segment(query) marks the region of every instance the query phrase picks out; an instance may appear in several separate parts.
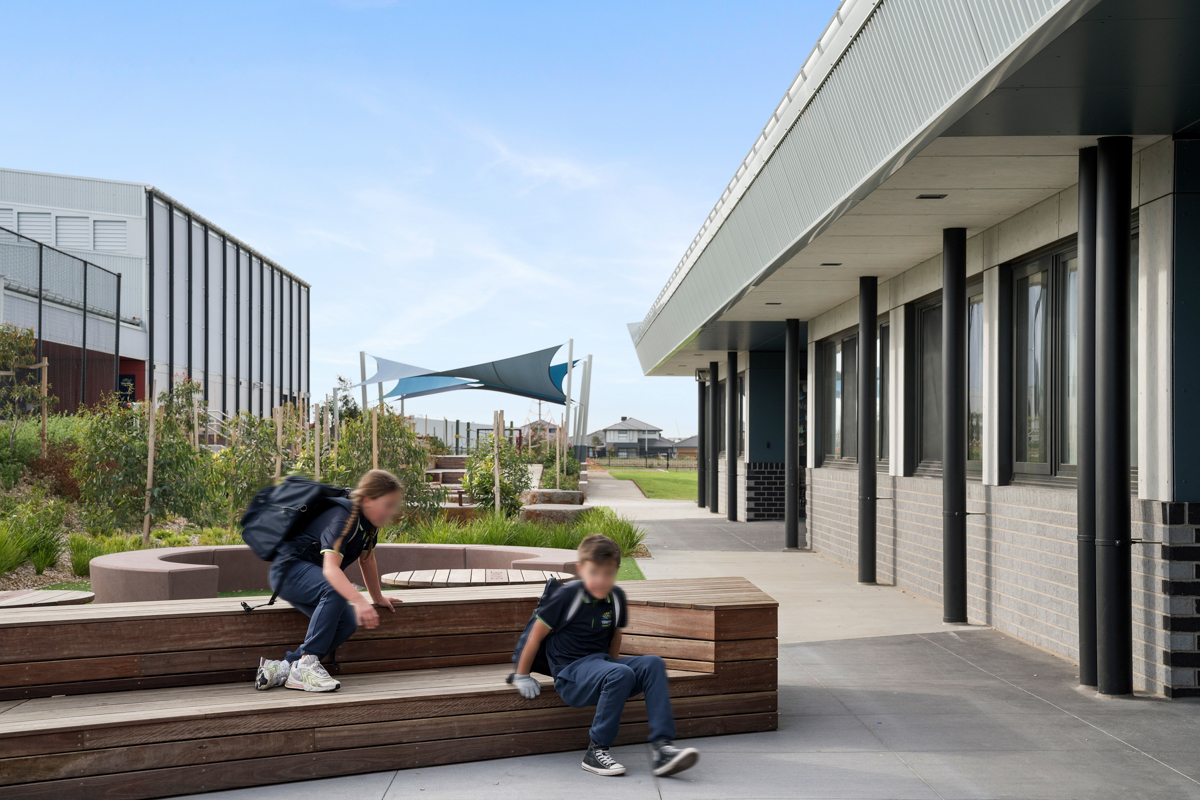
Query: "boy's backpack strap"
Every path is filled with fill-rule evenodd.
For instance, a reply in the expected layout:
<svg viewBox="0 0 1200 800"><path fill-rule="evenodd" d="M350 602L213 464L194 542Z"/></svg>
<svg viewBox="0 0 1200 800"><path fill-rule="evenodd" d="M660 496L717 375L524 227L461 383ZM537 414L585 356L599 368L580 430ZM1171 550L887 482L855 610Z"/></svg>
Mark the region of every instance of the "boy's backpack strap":
<svg viewBox="0 0 1200 800"><path fill-rule="evenodd" d="M250 606L247 602L243 601L241 603L242 608L246 611L249 612L261 607L273 605L278 597L278 591L274 590L267 604L261 604L257 606Z"/></svg>
<svg viewBox="0 0 1200 800"><path fill-rule="evenodd" d="M581 581L579 588L569 608L565 617L560 625L560 627L570 621L578 611L583 602L584 594L584 589Z"/></svg>

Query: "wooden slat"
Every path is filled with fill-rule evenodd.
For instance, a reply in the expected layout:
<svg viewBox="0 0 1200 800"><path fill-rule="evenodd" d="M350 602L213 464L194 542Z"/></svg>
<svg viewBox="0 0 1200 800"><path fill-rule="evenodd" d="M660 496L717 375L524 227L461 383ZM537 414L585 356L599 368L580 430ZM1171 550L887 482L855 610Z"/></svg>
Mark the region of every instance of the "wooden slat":
<svg viewBox="0 0 1200 800"><path fill-rule="evenodd" d="M494 758L583 749L586 745L587 727L441 740L436 742L395 744L247 759L219 764L202 764L51 781L0 788L0 798L11 797L32 800L69 800L73 798L118 797L128 800L201 792L396 769L405 769ZM778 712L681 719L678 728L678 738L771 730L778 728ZM623 726L616 743L627 744L644 740L649 730L644 722Z"/></svg>
<svg viewBox="0 0 1200 800"><path fill-rule="evenodd" d="M447 585L456 587L461 586L471 586L471 574L472 570L468 569L451 569L448 576Z"/></svg>
<svg viewBox="0 0 1200 800"><path fill-rule="evenodd" d="M508 570L498 569L487 569L485 572L485 581L489 586L504 585L508 585Z"/></svg>
<svg viewBox="0 0 1200 800"><path fill-rule="evenodd" d="M471 569L471 584L477 586L486 584L486 569Z"/></svg>
<svg viewBox="0 0 1200 800"><path fill-rule="evenodd" d="M435 572L431 585L435 588L446 586L449 578L450 570L448 569L437 569Z"/></svg>
<svg viewBox="0 0 1200 800"><path fill-rule="evenodd" d="M169 742L6 759L0 759L0 786L204 763L213 763L294 753L354 749L368 743L375 745L423 742L569 728L585 728L591 724L595 709L557 707L318 728L308 730L207 738L181 742ZM673 714L678 721L735 714L769 713L777 710L777 693L766 692L708 697L684 698L673 703ZM622 715L622 726L647 722L644 700L628 702Z"/></svg>
<svg viewBox="0 0 1200 800"><path fill-rule="evenodd" d="M508 580L510 584L519 584L524 583L524 572L521 570L516 570L511 569L507 570Z"/></svg>
<svg viewBox="0 0 1200 800"><path fill-rule="evenodd" d="M413 588L422 587L428 587L432 585L436 572L435 570L416 570L411 573L408 585Z"/></svg>
<svg viewBox="0 0 1200 800"><path fill-rule="evenodd" d="M381 576L381 584L385 586L400 586L407 587L409 585L413 570L391 573Z"/></svg>
<svg viewBox="0 0 1200 800"><path fill-rule="evenodd" d="M777 658L778 639L757 639L716 641L657 636L648 636L626 633L622 638L622 655L638 655L653 654L668 658L684 659L698 661L733 661Z"/></svg>

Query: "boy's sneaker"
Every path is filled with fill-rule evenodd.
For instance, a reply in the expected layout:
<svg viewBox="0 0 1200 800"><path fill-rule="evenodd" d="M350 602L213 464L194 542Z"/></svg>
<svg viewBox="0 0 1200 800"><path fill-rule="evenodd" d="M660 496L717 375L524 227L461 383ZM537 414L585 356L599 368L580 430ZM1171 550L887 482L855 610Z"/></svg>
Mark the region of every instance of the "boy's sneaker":
<svg viewBox="0 0 1200 800"><path fill-rule="evenodd" d="M339 690L340 682L332 678L314 655L306 655L293 663L285 684L287 688L315 692L329 692Z"/></svg>
<svg viewBox="0 0 1200 800"><path fill-rule="evenodd" d="M653 754L653 776L660 777L671 775L685 770L695 765L699 757L698 749L692 748L677 748L668 740L661 740L652 744Z"/></svg>
<svg viewBox="0 0 1200 800"><path fill-rule="evenodd" d="M610 756L609 748L600 746L593 742L589 742L589 746L582 764L583 769L604 776L624 775L627 769Z"/></svg>
<svg viewBox="0 0 1200 800"><path fill-rule="evenodd" d="M260 658L254 686L258 690L265 690L282 685L287 681L291 665L285 661Z"/></svg>

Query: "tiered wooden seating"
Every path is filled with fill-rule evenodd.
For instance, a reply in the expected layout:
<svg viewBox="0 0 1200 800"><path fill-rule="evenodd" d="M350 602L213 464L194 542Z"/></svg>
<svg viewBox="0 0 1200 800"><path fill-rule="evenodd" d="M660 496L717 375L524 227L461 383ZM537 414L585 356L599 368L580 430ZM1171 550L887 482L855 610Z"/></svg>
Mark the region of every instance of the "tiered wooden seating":
<svg viewBox="0 0 1200 800"><path fill-rule="evenodd" d="M284 604L246 614L230 599L20 610L0 614L0 659L6 699L0 701L0 798L148 798L366 772L585 748L592 710L565 708L546 677L542 696L527 702L504 682L514 641L533 609L541 587L514 585L389 592L404 602L373 631L360 631L337 652L343 689L323 696L280 689L256 693L248 683L259 655L277 656L302 635L307 620ZM680 738L775 729L777 603L742 578L629 582L624 585L630 600L630 625L624 638L626 654L658 653L667 660ZM637 742L646 736L644 705L636 700L626 707L620 741Z"/></svg>

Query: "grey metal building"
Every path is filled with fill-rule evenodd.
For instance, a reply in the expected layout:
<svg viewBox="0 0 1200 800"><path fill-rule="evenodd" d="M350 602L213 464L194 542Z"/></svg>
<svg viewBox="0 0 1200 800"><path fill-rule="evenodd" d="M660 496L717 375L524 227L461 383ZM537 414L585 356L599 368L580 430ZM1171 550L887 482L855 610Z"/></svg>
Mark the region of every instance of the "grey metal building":
<svg viewBox="0 0 1200 800"><path fill-rule="evenodd" d="M811 547L858 567L861 583L889 582L943 604L945 621L987 623L1080 663L1081 682L1109 695L1141 690L1177 697L1199 695L1200 526L1200 430L1189 418L1200 378L1189 357L1200 345L1200 55L1200 4L1171 0L845 0L644 320L630 329L646 374L697 376L703 460L702 503L734 520L759 516L759 486L786 478L785 545Z"/></svg>
<svg viewBox="0 0 1200 800"><path fill-rule="evenodd" d="M0 169L0 251L0 270L5 276L3 320L34 329L51 363L51 379L61 410L70 410L118 387L129 399L143 399L154 383L162 391L185 379L200 382L213 412L228 415L243 410L267 416L275 406L308 397L310 286L248 244L156 188L145 184ZM119 334L114 329L116 297L98 302L97 279L120 275ZM119 363L111 358L119 340ZM85 274L93 280L88 292Z"/></svg>

